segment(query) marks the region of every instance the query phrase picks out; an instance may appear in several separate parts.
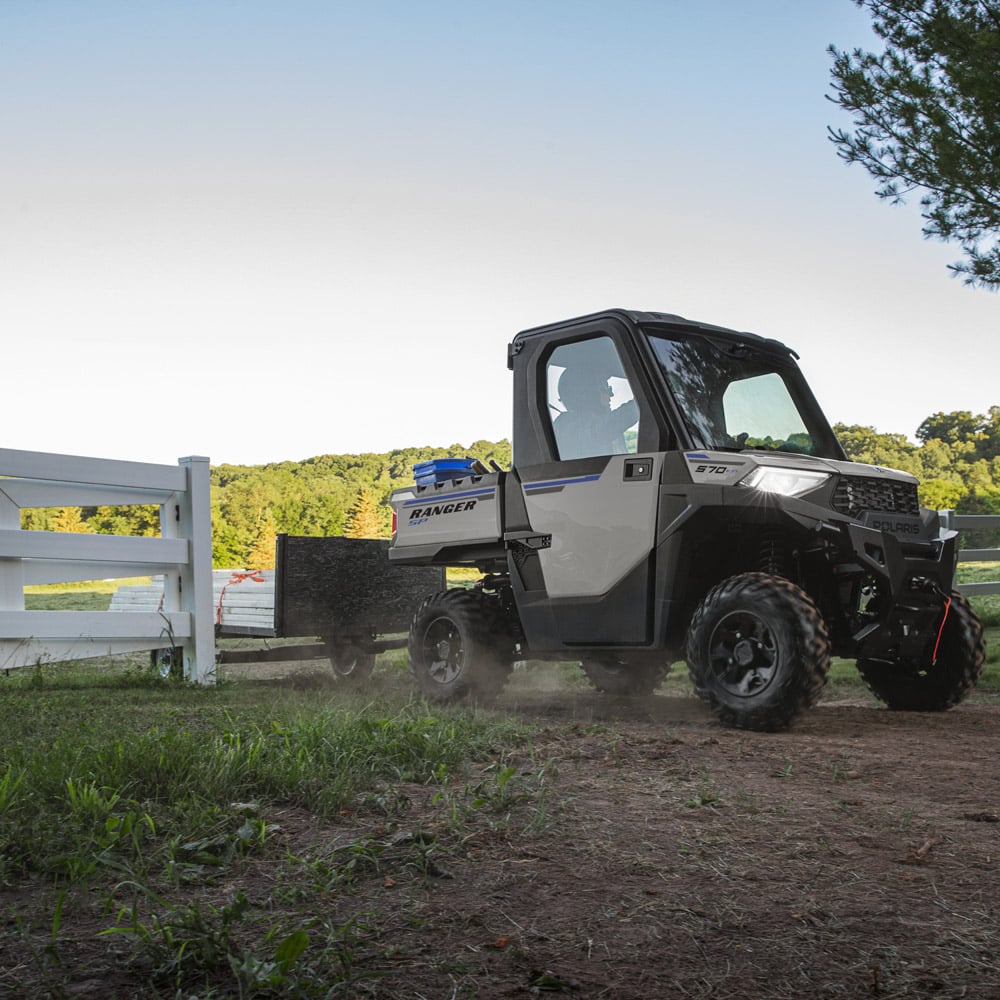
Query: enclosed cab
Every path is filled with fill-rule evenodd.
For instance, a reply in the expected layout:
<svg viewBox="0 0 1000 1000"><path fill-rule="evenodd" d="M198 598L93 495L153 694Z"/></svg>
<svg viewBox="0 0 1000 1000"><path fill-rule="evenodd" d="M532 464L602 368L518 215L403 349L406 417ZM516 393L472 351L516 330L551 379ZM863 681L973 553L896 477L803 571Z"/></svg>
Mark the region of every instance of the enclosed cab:
<svg viewBox="0 0 1000 1000"><path fill-rule="evenodd" d="M854 658L873 691L894 707L943 708L955 703L976 682L983 660L981 628L967 603L953 591L957 536L940 528L935 512L919 509L916 479L903 472L849 462L788 348L776 341L662 314L614 310L522 332L508 346L508 365L513 373L513 462L510 470L452 467L392 496L397 526L389 557L396 561L478 566L484 576L474 593L436 594L415 618L409 649L416 676L431 697L498 690L513 658L576 658L599 688L617 693L652 691L671 662L686 658L698 692L726 723L757 728L783 727L819 696L831 654ZM454 603L476 621L443 626ZM446 636L427 639L429 617Z"/></svg>

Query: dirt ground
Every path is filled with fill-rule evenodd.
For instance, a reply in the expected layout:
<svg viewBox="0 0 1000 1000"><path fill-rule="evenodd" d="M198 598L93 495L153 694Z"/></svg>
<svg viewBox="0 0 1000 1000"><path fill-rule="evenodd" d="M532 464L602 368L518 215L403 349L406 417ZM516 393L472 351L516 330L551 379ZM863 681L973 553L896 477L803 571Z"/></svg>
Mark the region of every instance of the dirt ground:
<svg viewBox="0 0 1000 1000"><path fill-rule="evenodd" d="M353 878L320 887L314 878L291 894L281 856L249 861L236 874L198 889L206 903L220 905L240 890L277 928L290 913L310 913L339 928L339 976L311 995L395 998L514 998L563 994L583 998L1000 998L1000 706L975 698L943 715L892 713L863 698L825 700L788 733L762 734L721 729L694 698L611 699L585 690L517 690L501 699L500 709L542 728L531 744L480 774L482 803L422 786L403 786L388 817L362 812L322 824L293 809L273 814L286 854L316 867L322 859L351 859ZM123 943L96 936L110 920L78 900L65 908L60 976L41 976L39 964L5 934L0 962L0 995L94 997L239 995L234 987L147 990L148 967L127 964ZM27 909L39 896L26 888L1 893L8 907Z"/></svg>

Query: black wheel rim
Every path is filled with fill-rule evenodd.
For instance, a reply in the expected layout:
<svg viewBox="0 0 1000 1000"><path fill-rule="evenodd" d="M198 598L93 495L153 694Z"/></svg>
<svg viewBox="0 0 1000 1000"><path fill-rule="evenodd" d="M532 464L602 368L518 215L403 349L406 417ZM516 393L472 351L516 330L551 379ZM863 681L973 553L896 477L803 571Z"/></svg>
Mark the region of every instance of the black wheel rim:
<svg viewBox="0 0 1000 1000"><path fill-rule="evenodd" d="M461 672L463 664L464 649L460 632L453 621L445 616L430 622L424 632L422 646L423 658L431 679L440 684L447 684L455 680Z"/></svg>
<svg viewBox="0 0 1000 1000"><path fill-rule="evenodd" d="M712 630L709 643L709 666L716 683L729 694L738 697L753 697L765 690L774 680L779 660L776 640L773 631L763 619L748 611L737 611L724 616Z"/></svg>

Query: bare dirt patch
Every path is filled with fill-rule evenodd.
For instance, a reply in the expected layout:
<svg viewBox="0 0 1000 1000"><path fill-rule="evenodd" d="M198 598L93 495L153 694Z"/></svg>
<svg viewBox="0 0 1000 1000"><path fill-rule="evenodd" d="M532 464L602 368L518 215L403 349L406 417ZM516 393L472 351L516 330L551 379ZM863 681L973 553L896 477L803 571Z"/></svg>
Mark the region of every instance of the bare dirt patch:
<svg viewBox="0 0 1000 1000"><path fill-rule="evenodd" d="M280 825L280 850L249 858L239 870L185 890L191 899L216 908L244 892L257 922L275 930L315 919L309 948L338 952L336 963L313 967L326 981L280 986L275 995L406 997L524 997L557 994L596 998L713 997L1000 997L1000 767L1000 707L975 698L946 714L902 714L878 708L864 698L823 702L788 733L762 734L723 730L693 698L611 699L586 691L543 692L513 688L498 708L540 728L530 742L503 760L484 763L450 789L401 786L382 814L364 810L323 823L294 809L278 810L266 819ZM0 994L12 996L237 996L233 975L221 966L208 983L149 985L150 962L135 964L123 941L97 935L113 921L86 893L74 893L64 907L58 963L44 961L54 893L49 887L20 885L4 889L4 932L0 940Z"/></svg>

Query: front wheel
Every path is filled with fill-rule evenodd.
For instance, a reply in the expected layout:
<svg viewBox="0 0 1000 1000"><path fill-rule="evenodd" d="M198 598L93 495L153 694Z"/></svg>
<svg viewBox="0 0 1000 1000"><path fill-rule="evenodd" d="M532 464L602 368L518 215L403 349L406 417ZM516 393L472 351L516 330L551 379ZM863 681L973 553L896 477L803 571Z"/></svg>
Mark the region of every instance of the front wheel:
<svg viewBox="0 0 1000 1000"><path fill-rule="evenodd" d="M957 705L977 683L985 663L985 649L982 625L966 598L953 591L940 634L936 661L930 648L924 662L909 660L888 661L858 658L857 664L860 674L874 695L891 709L905 711L943 711Z"/></svg>
<svg viewBox="0 0 1000 1000"><path fill-rule="evenodd" d="M788 727L800 713L815 704L826 679L830 658L830 643L824 622L811 597L784 577L761 573L747 573L727 579L711 590L694 613L688 632L686 657L696 692L725 726L769 732Z"/></svg>
<svg viewBox="0 0 1000 1000"><path fill-rule="evenodd" d="M438 702L462 699L490 700L500 693L510 671L509 638L501 627L491 601L478 592L456 588L433 595L418 609L410 628L408 643L409 661L421 693L430 700Z"/></svg>
<svg viewBox="0 0 1000 1000"><path fill-rule="evenodd" d="M626 657L609 656L582 660L580 667L597 690L614 696L649 696L657 689L669 670L669 666L656 664L630 662Z"/></svg>

